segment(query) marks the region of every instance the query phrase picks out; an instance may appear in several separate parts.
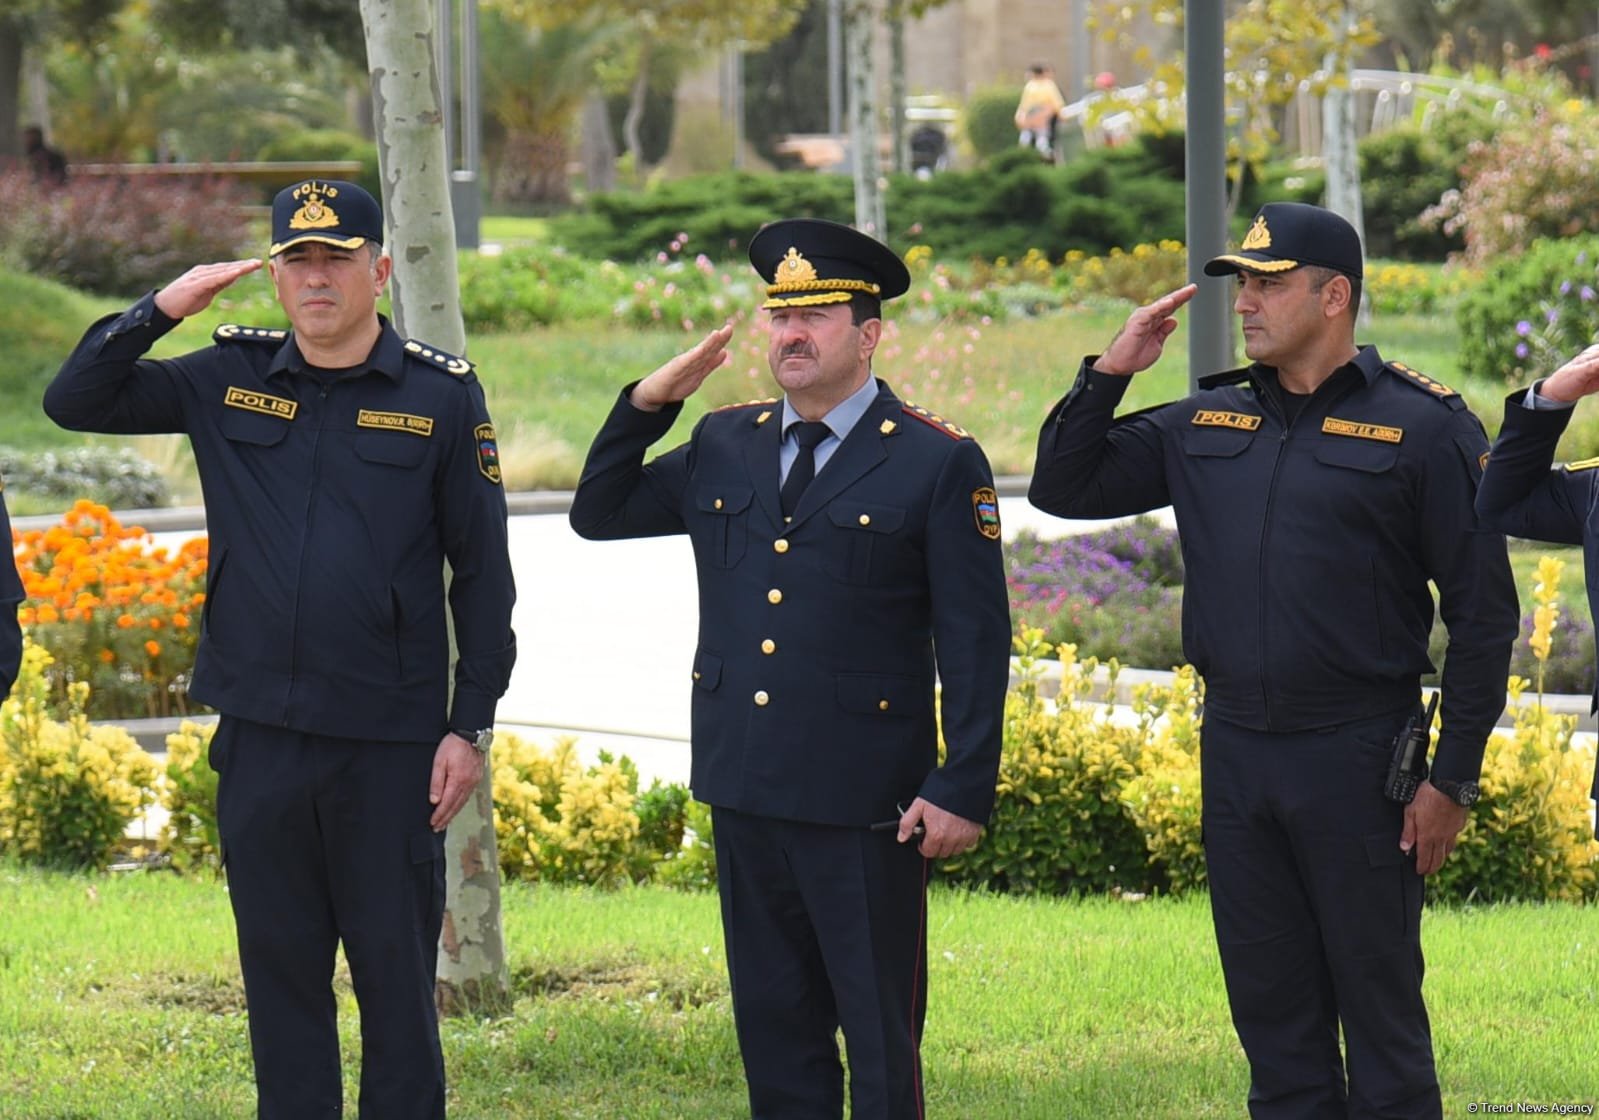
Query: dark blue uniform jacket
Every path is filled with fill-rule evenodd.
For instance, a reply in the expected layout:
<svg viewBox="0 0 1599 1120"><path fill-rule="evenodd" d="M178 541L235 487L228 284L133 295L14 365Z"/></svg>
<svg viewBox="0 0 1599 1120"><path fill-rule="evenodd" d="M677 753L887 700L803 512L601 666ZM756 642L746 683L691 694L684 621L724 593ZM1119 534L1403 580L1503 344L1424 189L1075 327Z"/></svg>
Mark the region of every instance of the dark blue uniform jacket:
<svg viewBox="0 0 1599 1120"><path fill-rule="evenodd" d="M1443 678L1442 731L1433 766L1440 777L1476 779L1486 738L1503 708L1510 650L1518 630L1518 607L1502 535L1478 528L1472 505L1488 440L1457 394L1364 348L1309 399L1292 423L1285 425L1274 370L1258 365L1203 380L1201 392L1174 403L1112 419L1131 378L1097 373L1085 361L1076 384L1043 424L1030 496L1037 507L1064 517L1098 518L1173 506L1186 568L1182 621L1184 653L1206 680L1206 713L1258 731L1297 731L1397 712L1417 703L1419 675L1432 669L1427 646L1435 607L1428 580L1435 582L1449 639Z"/></svg>
<svg viewBox="0 0 1599 1120"><path fill-rule="evenodd" d="M64 428L114 433L188 433L203 487L210 544L206 606L191 693L229 716L325 735L386 741L426 741L442 735L446 726L475 730L490 726L516 656L510 621L514 591L507 546L506 506L484 397L468 363L402 340L387 322L365 368L328 383L306 368L291 332L220 327L215 345L171 360L139 360L148 348L175 325L148 297L92 326L45 393L45 411ZM446 720L448 665L443 566L447 557L454 573L449 595L458 645L453 712Z"/></svg>
<svg viewBox="0 0 1599 1120"><path fill-rule="evenodd" d="M1485 523L1513 536L1583 547L1586 585L1591 613L1599 604L1599 468L1599 460L1587 460L1551 470L1556 448L1574 409L1531 410L1523 406L1525 389L1512 393L1506 402L1504 423L1493 447L1477 498L1477 509ZM1599 771L1596 771L1593 793L1599 797ZM1599 711L1599 690L1593 706Z"/></svg>
<svg viewBox="0 0 1599 1120"><path fill-rule="evenodd" d="M700 625L693 675L691 786L699 800L736 811L821 824L858 826L893 818L897 804L919 796L966 819L986 822L994 801L1009 664L1010 629L997 517L977 507L994 499L990 468L977 443L911 411L880 381L877 399L810 484L787 526L779 505L780 402L716 410L699 420L689 442L644 465L644 451L671 427L681 405L650 414L632 407L625 389L591 448L570 514L574 529L591 540L688 533L698 572ZM934 676L942 682L941 715L948 760L939 766Z"/></svg>
<svg viewBox="0 0 1599 1120"><path fill-rule="evenodd" d="M20 669L22 638L17 616L17 607L26 596L14 561L8 564L0 564L0 698L8 693ZM0 494L0 530L9 542L11 538L10 522L3 500L3 494ZM0 482L0 492L4 483Z"/></svg>

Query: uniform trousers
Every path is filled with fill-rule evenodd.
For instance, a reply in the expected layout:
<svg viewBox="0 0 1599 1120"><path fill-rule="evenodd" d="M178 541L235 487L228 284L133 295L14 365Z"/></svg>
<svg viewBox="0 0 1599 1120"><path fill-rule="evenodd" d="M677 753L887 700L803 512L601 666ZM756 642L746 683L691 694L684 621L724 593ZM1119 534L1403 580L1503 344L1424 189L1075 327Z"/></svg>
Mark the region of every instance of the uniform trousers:
<svg viewBox="0 0 1599 1120"><path fill-rule="evenodd" d="M1235 1028L1251 1065L1250 1115L1257 1120L1436 1120L1442 1115L1428 1019L1422 996L1423 964L1419 929L1424 891L1412 857L1399 851L1404 807L1382 796L1393 739L1407 716L1405 712L1292 734L1257 732L1208 717L1202 731L1203 832L1215 929ZM1339 1054L1340 1024L1347 1058Z"/></svg>
<svg viewBox="0 0 1599 1120"><path fill-rule="evenodd" d="M440 1120L445 1116L443 1067L434 999L434 976L445 894L443 834L431 830L428 786L437 743L378 743L313 735L222 716L213 739L210 762L219 775L218 820L245 988L261 1120L321 1120L342 1115L342 1085L333 980L336 947L342 940L360 1013L362 1051L358 1114L366 1120Z"/></svg>
<svg viewBox="0 0 1599 1120"><path fill-rule="evenodd" d="M724 936L737 1033L747 1079L753 1120L840 1120L843 1114L843 1079L836 1034L842 1028L848 1057L851 1115L862 1120L920 1120L924 1116L919 1052L926 998L926 862L914 841L898 844L895 832L798 823L714 808L713 823Z"/></svg>

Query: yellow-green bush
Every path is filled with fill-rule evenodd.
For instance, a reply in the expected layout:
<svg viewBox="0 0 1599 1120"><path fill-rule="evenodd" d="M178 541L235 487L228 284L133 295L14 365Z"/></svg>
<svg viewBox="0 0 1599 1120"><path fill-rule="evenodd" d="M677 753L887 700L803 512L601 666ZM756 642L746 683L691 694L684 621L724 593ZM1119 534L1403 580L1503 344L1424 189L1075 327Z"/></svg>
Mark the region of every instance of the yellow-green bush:
<svg viewBox="0 0 1599 1120"><path fill-rule="evenodd" d="M1144 686L1135 691L1133 705L1139 721L1140 748L1135 776L1124 785L1122 798L1132 820L1141 830L1152 863L1173 894L1206 885L1205 853L1201 840L1201 800L1199 759L1201 686L1191 665L1179 667L1169 688Z"/></svg>
<svg viewBox="0 0 1599 1120"><path fill-rule="evenodd" d="M1143 892L1155 885L1143 836L1122 801L1124 787L1135 776L1139 747L1138 731L1114 722L1114 704L1087 704L1096 661L1076 662L1074 646L1059 647L1064 674L1058 704L1051 707L1038 695L1036 662L1051 650L1039 630L1025 630L1015 641L1022 665L1021 684L1006 697L1004 742L995 809L982 844L940 866L945 879L1007 891L1058 893L1098 893L1114 889ZM1118 666L1111 662L1112 684Z"/></svg>
<svg viewBox="0 0 1599 1120"><path fill-rule="evenodd" d="M84 713L91 687L85 682L73 682L67 689L67 719L61 723L49 719L51 654L31 641L25 641L21 670L10 697L0 704L0 735L5 745L0 757L0 850L28 862L71 867L97 867L106 864L121 844L129 824L152 803L155 766L149 755L121 728L91 725Z"/></svg>
<svg viewBox="0 0 1599 1120"><path fill-rule="evenodd" d="M611 760L586 768L576 754L574 738L563 737L547 750L509 733L496 736L492 757L496 836L502 873L508 878L555 883L614 885L626 881L640 824L635 805L636 776Z"/></svg>
<svg viewBox="0 0 1599 1120"><path fill-rule="evenodd" d="M214 723L201 724L185 720L177 731L166 736L167 755L166 778L162 792L168 818L161 835L161 847L175 869L186 872L203 867L217 868L221 856L216 809L218 776L208 762L209 745L215 730Z"/></svg>

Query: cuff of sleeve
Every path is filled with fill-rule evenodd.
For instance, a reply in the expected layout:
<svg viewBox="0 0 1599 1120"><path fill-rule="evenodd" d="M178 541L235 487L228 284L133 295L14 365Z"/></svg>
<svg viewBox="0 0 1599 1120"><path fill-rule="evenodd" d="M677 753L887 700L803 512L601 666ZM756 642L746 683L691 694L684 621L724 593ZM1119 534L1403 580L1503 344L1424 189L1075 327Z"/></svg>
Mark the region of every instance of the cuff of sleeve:
<svg viewBox="0 0 1599 1120"><path fill-rule="evenodd" d="M1480 776L1481 764L1486 744L1480 740L1473 746L1463 739L1440 736L1431 770L1434 777L1457 781L1477 781Z"/></svg>
<svg viewBox="0 0 1599 1120"><path fill-rule="evenodd" d="M458 689L455 694L450 717L446 724L450 729L479 730L493 728L497 703L495 698L479 693Z"/></svg>
<svg viewBox="0 0 1599 1120"><path fill-rule="evenodd" d="M1573 414L1573 408L1561 407L1554 401L1543 407L1535 403L1536 385L1526 390L1517 389L1506 398L1503 431L1508 430L1543 433L1563 433Z"/></svg>
<svg viewBox="0 0 1599 1120"><path fill-rule="evenodd" d="M1575 401L1558 401L1545 396L1539 391L1545 380L1541 378L1529 388L1523 401L1523 407L1535 411L1559 411L1573 409Z"/></svg>

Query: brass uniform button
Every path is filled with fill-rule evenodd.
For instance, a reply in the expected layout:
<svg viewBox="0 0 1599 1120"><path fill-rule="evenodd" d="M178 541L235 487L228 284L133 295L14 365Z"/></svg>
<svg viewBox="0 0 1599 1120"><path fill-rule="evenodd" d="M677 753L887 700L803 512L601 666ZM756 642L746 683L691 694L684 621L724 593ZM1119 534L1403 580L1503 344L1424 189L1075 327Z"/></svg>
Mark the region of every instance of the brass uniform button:
<svg viewBox="0 0 1599 1120"><path fill-rule="evenodd" d="M790 545L789 541L784 538L779 538L774 541L773 548L776 553L783 554L789 551Z"/></svg>
<svg viewBox="0 0 1599 1120"><path fill-rule="evenodd" d="M768 593L767 597L769 602L774 605L782 603L783 594L780 589L773 588Z"/></svg>
<svg viewBox="0 0 1599 1120"><path fill-rule="evenodd" d="M859 524L863 526L869 526L871 522L870 516L865 514L859 515Z"/></svg>
<svg viewBox="0 0 1599 1120"><path fill-rule="evenodd" d="M724 503L722 499L719 498L714 500L714 508L718 510L723 509Z"/></svg>
<svg viewBox="0 0 1599 1120"><path fill-rule="evenodd" d="M885 711L889 710L889 701L886 699L881 699L878 706L880 710Z"/></svg>
<svg viewBox="0 0 1599 1120"><path fill-rule="evenodd" d="M697 681L701 679L701 673L698 671L694 671L692 675L693 679Z"/></svg>
<svg viewBox="0 0 1599 1120"><path fill-rule="evenodd" d="M774 653L776 649L776 643L770 638L763 640L760 647L763 653L769 655Z"/></svg>
<svg viewBox="0 0 1599 1120"><path fill-rule="evenodd" d="M755 691L753 699L756 706L766 706L769 702L769 696L767 692L763 690Z"/></svg>

